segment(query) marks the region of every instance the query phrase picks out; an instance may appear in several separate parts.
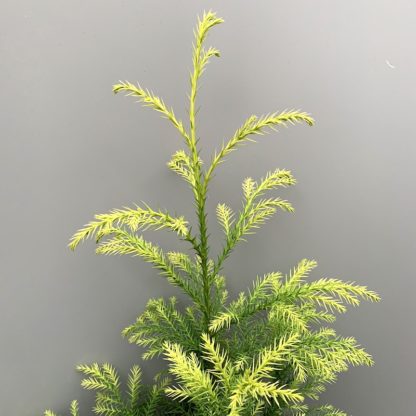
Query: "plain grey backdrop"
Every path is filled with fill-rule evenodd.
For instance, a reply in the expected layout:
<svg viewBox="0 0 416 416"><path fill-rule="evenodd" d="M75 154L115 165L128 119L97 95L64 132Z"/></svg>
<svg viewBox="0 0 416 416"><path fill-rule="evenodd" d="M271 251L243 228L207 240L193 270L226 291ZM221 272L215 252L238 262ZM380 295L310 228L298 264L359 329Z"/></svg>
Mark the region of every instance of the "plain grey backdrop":
<svg viewBox="0 0 416 416"><path fill-rule="evenodd" d="M140 350L123 339L119 333L142 311L148 298L177 294L151 267L137 259L95 256L91 242L72 254L66 246L71 234L95 214L142 201L192 218L191 193L165 165L182 141L166 121L127 98L112 95L111 86L120 79L139 82L163 97L182 119L186 117L192 34L197 14L212 7L227 22L214 30L207 41L221 50L222 57L213 61L205 74L200 91L199 133L205 158L250 115L291 108L301 108L313 114L318 123L312 128L296 126L265 137L231 155L218 171L208 202L213 251L220 249L220 234L213 215L217 202L226 202L237 209L240 205L242 180L247 176L259 177L277 167L292 169L299 185L282 193L295 204L296 214L280 214L236 250L225 269L233 294L247 287L256 275L275 270L286 271L304 257L317 259L320 266L314 277L337 277L369 285L383 296L382 304L365 304L337 320L336 327L343 335L354 335L375 357L376 367L353 369L327 390L324 399L356 416L414 415L415 368L415 217L416 143L414 138L416 3L410 0L197 1L89 0L2 0L0 8L1 236L0 321L0 415L40 415L46 407L63 413L72 399L79 398L85 415L92 398L79 387L80 376L74 371L75 364L110 361L124 374L132 363L141 363L149 380L161 363L140 361ZM162 232L147 235L165 248L179 246L173 237Z"/></svg>

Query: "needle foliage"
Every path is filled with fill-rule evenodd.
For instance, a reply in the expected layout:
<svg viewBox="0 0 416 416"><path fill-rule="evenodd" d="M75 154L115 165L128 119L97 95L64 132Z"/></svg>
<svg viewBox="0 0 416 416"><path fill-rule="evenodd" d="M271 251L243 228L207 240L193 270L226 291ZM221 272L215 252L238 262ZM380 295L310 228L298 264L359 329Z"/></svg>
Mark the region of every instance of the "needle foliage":
<svg viewBox="0 0 416 416"><path fill-rule="evenodd" d="M186 124L177 118L172 108L150 91L127 81L114 85L113 93L124 93L161 114L179 133L183 141L183 148L175 152L167 166L188 184L192 192L197 224L194 230L185 218L145 205L117 209L99 215L73 235L69 245L72 250L89 237L96 240L98 254L138 256L155 267L165 279L188 295L189 303L178 309L177 299L151 299L136 320L122 332L128 341L142 347L144 360L159 356L166 360L168 376L158 376L153 386L142 386L140 367L134 366L131 370L124 393L116 370L109 364L80 365L77 369L84 374L83 387L96 393L95 414L105 416L180 415L215 416L284 415L309 416L342 416L347 414L329 405L311 405L337 376L352 366L374 364L371 356L351 337L340 337L330 326L339 314L363 300L375 302L379 300L378 295L363 286L333 278L310 279L310 274L317 265L315 260L303 259L287 274L277 271L256 278L251 289L234 299L228 299L226 279L222 272L224 263L237 245L278 212L293 212L293 207L289 201L275 195L278 190L295 184L295 179L289 170L278 169L267 173L260 179L246 178L242 184L242 208L238 213L224 203L219 203L216 211L218 222L224 233L222 250L214 255L210 250L206 203L210 182L219 165L242 145L252 142L258 136L273 132L281 127L303 123L312 127L314 120L308 113L296 110L277 111L261 116L250 116L206 163L201 160L196 117L196 99L200 79L211 59L220 55L217 49L205 46L208 31L224 21L212 12L206 12L198 20L193 47L193 68L190 75L189 119ZM166 252L142 236L143 230L163 230L171 231L190 246L187 252ZM73 401L70 408L70 416L78 416L78 403ZM44 416L54 416L53 412L47 411Z"/></svg>

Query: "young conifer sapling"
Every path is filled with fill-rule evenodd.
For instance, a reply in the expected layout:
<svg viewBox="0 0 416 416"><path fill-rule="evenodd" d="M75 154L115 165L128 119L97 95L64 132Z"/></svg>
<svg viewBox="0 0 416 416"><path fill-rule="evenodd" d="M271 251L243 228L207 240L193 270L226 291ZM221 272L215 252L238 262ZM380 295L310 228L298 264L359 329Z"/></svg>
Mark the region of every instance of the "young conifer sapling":
<svg viewBox="0 0 416 416"><path fill-rule="evenodd" d="M272 192L296 184L290 170L277 169L256 180L249 177L242 183L243 199L242 209L237 212L223 202L217 205L216 215L224 233L223 249L215 256L210 250L206 203L210 182L219 165L242 145L252 142L255 136L273 132L280 127L302 123L312 126L315 122L309 114L295 110L275 112L266 115L249 117L208 161L202 162L197 130L196 101L199 81L211 58L220 56L218 49L205 46L208 31L224 21L212 12L207 12L198 20L193 48L193 68L190 75L189 122L185 125L165 102L150 91L130 82L121 82L113 86L114 93L123 92L161 114L180 133L184 147L173 154L167 166L190 186L196 211L197 226L194 230L185 218L145 205L117 209L105 214L99 214L72 237L69 248L74 249L87 238L94 238L97 243L96 253L138 256L155 267L166 280L186 294L190 301L183 312L177 308L177 299L151 299L137 320L123 331L123 335L131 342L144 348L143 359L147 360L160 355L167 361L167 373L158 375L153 386L143 386L140 367L133 366L128 376L125 394L115 369L108 364L79 365L78 369L86 377L81 381L84 388L96 391L95 413L104 416L175 415L220 416L281 415L306 416L347 416L330 405L310 405L338 375L350 366L374 364L371 356L360 347L354 338L339 336L329 325L335 321L337 313L345 313L348 306L357 306L361 300L379 301L378 295L364 286L331 278L309 280L309 274L317 265L314 260L302 259L287 275L277 271L256 278L251 289L228 301L225 277L222 273L224 263L237 245L278 211L293 212L292 205ZM170 230L189 245L189 252L164 252L159 246L142 237L141 230ZM70 416L78 416L78 403L73 401L70 408ZM53 411L46 411L44 416L54 416Z"/></svg>

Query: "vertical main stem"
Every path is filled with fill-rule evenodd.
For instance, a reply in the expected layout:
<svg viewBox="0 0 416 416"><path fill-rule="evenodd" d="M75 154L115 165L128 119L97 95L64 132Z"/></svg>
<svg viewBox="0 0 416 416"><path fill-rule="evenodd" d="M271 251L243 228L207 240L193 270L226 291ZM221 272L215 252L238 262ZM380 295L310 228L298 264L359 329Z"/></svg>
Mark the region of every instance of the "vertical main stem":
<svg viewBox="0 0 416 416"><path fill-rule="evenodd" d="M200 195L200 205L198 208L198 213L200 233L200 243L201 261L202 277L203 291L204 313L204 323L205 331L208 332L209 323L211 319L211 286L209 273L208 268L208 243L207 228L205 207L206 197L205 195Z"/></svg>
<svg viewBox="0 0 416 416"><path fill-rule="evenodd" d="M192 167L194 178L193 190L196 204L199 230L199 243L197 251L200 257L200 262L202 273L201 279L203 295L201 308L203 313L203 321L204 330L208 333L209 323L211 318L212 310L211 290L212 278L210 274L208 265L209 259L209 251L207 225L206 210L206 205L207 191L208 187L205 173L201 172L201 163L197 146L195 108L198 81L210 56L218 55L218 51L211 49L203 57L203 43L210 28L224 21L211 12L208 12L203 14L203 19L198 21L198 25L195 32L195 41L193 57L193 72L191 76L191 86L189 116L190 120L190 135L189 146L191 154Z"/></svg>
<svg viewBox="0 0 416 416"><path fill-rule="evenodd" d="M194 190L194 194L197 212L199 231L199 253L202 273L202 277L204 329L207 333L211 316L211 286L208 268L208 259L209 253L206 214L206 198L207 190L202 176L198 151L196 135L195 105L198 79L200 75L199 65L201 50L201 44L197 44L195 49L194 64L194 71L191 80L191 89L189 114L190 118L190 147L193 171L195 181Z"/></svg>

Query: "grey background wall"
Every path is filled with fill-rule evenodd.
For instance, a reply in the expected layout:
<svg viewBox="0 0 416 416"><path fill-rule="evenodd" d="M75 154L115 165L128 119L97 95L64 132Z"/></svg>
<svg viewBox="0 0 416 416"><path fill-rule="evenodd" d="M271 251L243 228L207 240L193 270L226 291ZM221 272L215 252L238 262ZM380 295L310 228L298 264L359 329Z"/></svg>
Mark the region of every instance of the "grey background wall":
<svg viewBox="0 0 416 416"><path fill-rule="evenodd" d="M200 134L206 156L234 131L248 115L299 107L313 113L318 122L315 128L297 126L266 137L232 155L219 171L208 203L212 213L219 200L239 208L241 182L247 175L258 177L276 167L292 169L300 185L283 193L297 207L294 215L281 214L239 248L225 268L234 293L248 286L255 276L275 269L286 271L303 257L316 258L321 265L314 277L335 276L367 284L381 293L384 300L380 305L365 305L340 318L336 326L342 334L354 335L375 355L376 367L353 369L327 390L324 398L354 415L386 416L415 414L412 394L415 390L414 329L415 177L416 173L413 116L415 105L415 2L408 0L316 1L122 1L2 0L0 13L1 233L0 324L0 415L40 415L48 406L63 412L73 398L79 398L83 406L90 403L90 396L79 389L79 376L74 370L74 364L108 360L125 373L132 363L140 363L139 350L122 339L119 332L140 313L149 297L176 294L149 266L136 259L94 256L92 243L72 254L66 247L70 235L96 213L142 201L192 217L193 209L187 189L164 165L181 141L165 122L126 98L112 96L111 85L119 79L137 80L165 98L185 119L192 32L197 14L211 7L227 20L208 40L222 51L222 58L210 64L201 89ZM148 236L170 248L176 241L164 233ZM149 379L160 364L146 361L142 366ZM211 213L209 220L214 229L212 239L221 237Z"/></svg>

